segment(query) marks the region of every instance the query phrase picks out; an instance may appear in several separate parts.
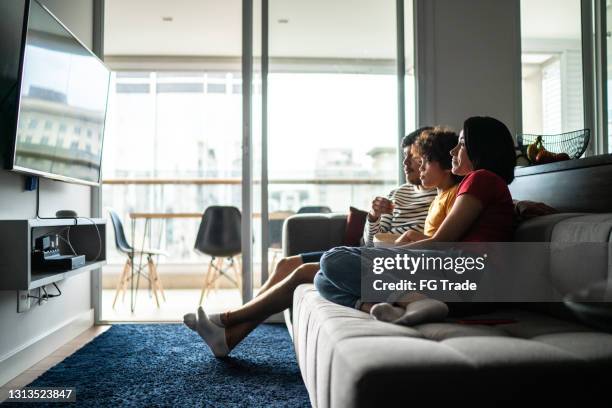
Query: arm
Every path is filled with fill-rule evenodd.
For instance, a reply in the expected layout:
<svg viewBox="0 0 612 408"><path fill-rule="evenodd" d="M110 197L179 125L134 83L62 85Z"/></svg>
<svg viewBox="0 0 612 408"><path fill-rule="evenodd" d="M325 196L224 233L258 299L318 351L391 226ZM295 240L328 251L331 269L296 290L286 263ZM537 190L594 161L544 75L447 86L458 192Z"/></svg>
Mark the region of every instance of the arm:
<svg viewBox="0 0 612 408"><path fill-rule="evenodd" d="M372 202L372 206L366 220L366 225L365 225L363 238L366 246L373 246L373 238L375 234L384 230L385 223L391 222L388 220L391 216L393 208L393 204L389 198L381 197L376 197ZM392 191L388 197L392 197L394 191Z"/></svg>
<svg viewBox="0 0 612 408"><path fill-rule="evenodd" d="M366 220L363 238L366 246L368 247L373 246L373 238L375 234L379 232L380 228L380 220L378 219L372 222L367 217Z"/></svg>
<svg viewBox="0 0 612 408"><path fill-rule="evenodd" d="M450 212L434 235L427 239L403 246L407 248L426 248L428 242L455 242L460 240L465 234L471 226L479 217L483 209L483 205L479 199L472 195L468 194L461 194L456 200Z"/></svg>
<svg viewBox="0 0 612 408"><path fill-rule="evenodd" d="M423 240L428 238L428 236L421 232L414 230L411 230L404 232L395 242L396 245L400 245L409 243Z"/></svg>

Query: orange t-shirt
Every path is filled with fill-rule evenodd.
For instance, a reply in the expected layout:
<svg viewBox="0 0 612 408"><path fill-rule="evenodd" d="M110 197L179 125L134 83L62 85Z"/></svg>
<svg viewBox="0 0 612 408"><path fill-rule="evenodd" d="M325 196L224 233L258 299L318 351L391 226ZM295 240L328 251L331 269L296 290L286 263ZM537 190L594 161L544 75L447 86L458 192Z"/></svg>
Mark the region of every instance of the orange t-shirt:
<svg viewBox="0 0 612 408"><path fill-rule="evenodd" d="M450 211L456 199L459 183L449 188L438 193L430 205L424 227L424 234L429 237L432 237L438 229Z"/></svg>

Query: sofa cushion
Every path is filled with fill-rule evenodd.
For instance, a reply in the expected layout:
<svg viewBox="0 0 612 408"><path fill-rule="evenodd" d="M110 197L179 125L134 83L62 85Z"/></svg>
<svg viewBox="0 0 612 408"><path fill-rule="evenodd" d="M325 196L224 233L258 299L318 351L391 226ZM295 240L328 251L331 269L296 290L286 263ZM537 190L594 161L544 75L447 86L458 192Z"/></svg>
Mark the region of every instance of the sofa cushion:
<svg viewBox="0 0 612 408"><path fill-rule="evenodd" d="M479 319L516 319L515 323L492 326L459 324L451 322L423 324L410 328L372 320L368 314L331 303L321 298L312 285L300 285L294 295L294 338L298 360L313 405L320 408L368 406L412 402L457 402L457 398L504 402L530 390L534 392L550 391L549 400L567 401L578 396L588 398L605 390L601 383L605 378L597 369L612 370L612 335L598 332L579 324L519 309L508 309L472 317ZM512 384L511 389L522 389L520 394L502 391L499 384Z"/></svg>
<svg viewBox="0 0 612 408"><path fill-rule="evenodd" d="M563 332L538 336L533 338L533 340L556 347L584 360L597 363L612 363L612 340L610 335L605 333L589 332Z"/></svg>
<svg viewBox="0 0 612 408"><path fill-rule="evenodd" d="M552 282L558 291L563 294L574 292L596 283L609 280L612 269L609 264L611 247L610 242L612 231L612 214L592 214L566 219L561 221L555 225L551 237L550 273Z"/></svg>
<svg viewBox="0 0 612 408"><path fill-rule="evenodd" d="M297 214L287 218L283 226L283 243L282 247L284 256L290 256L308 252L325 251L337 246L341 245L344 238L347 218L346 214Z"/></svg>
<svg viewBox="0 0 612 408"><path fill-rule="evenodd" d="M500 329L494 326L478 325L469 325L453 323L428 323L415 326L415 329L419 331L426 339L438 341L458 337L496 336L507 336L507 333Z"/></svg>
<svg viewBox="0 0 612 408"><path fill-rule="evenodd" d="M422 337L419 332L411 328L372 320L368 314L354 309L339 306L323 299L312 285L299 285L294 295L293 323L294 333L294 343L302 375L310 395L311 401L315 401L320 397L322 406L327 406L329 397L326 392L330 379L331 360L333 356L335 344L345 339L367 336L383 336Z"/></svg>
<svg viewBox="0 0 612 408"><path fill-rule="evenodd" d="M440 397L451 392L454 384L462 384L476 372L470 360L450 347L445 346L433 341L418 338L386 337L366 337L345 339L336 345L331 366L331 379L329 383L329 390L324 391L330 395L329 403L325 404L320 400L316 407L351 407L418 406L429 401L436 401L422 406L439 406Z"/></svg>
<svg viewBox="0 0 612 408"><path fill-rule="evenodd" d="M564 220L582 215L578 213L557 213L533 218L520 223L515 231L514 238L515 241L526 242L549 242L553 231L556 224Z"/></svg>
<svg viewBox="0 0 612 408"><path fill-rule="evenodd" d="M575 358L570 354L551 346L526 340L500 337L466 337L437 342L414 338L387 337L383 338L363 337L344 340L336 345L332 366L330 387L330 407L427 406L491 406L524 405L527 398L531 404L539 402L562 404L561 406L581 402L581 407L606 395L606 377L588 367L583 360Z"/></svg>

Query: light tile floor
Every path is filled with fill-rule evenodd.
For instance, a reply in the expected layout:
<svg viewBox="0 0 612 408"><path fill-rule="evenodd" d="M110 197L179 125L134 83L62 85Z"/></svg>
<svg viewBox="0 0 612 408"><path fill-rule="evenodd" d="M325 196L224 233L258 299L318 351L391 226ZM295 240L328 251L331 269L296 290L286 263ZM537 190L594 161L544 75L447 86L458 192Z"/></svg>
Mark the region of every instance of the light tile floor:
<svg viewBox="0 0 612 408"><path fill-rule="evenodd" d="M101 321L154 321L179 322L183 320L183 315L197 310L200 294L200 289L165 289L166 300L164 303L160 298L160 307L156 306L155 299L151 297L147 289L140 289L136 295L136 304L134 312L131 312L130 303L130 293L127 293L124 300L119 297L114 309L112 305L116 290L105 289L102 294ZM207 313L216 313L240 306L242 304L240 295L237 289L219 289L210 293L205 300L203 306Z"/></svg>

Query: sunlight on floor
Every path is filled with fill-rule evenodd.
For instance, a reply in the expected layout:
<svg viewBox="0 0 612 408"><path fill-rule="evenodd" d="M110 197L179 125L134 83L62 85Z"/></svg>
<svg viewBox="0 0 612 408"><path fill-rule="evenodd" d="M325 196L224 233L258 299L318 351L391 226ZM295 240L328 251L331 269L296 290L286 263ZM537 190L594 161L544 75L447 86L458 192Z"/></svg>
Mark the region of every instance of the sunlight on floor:
<svg viewBox="0 0 612 408"><path fill-rule="evenodd" d="M160 300L160 308L156 306L155 300L147 289L139 289L136 295L135 312L130 312L130 292L126 294L124 299L119 298L113 310L112 305L116 290L104 289L102 293L102 307L101 320L106 321L182 321L184 314L196 311L200 295L200 289L165 289L166 301ZM203 305L205 310L209 313L221 312L238 306L242 303L238 289L217 289L208 296Z"/></svg>

